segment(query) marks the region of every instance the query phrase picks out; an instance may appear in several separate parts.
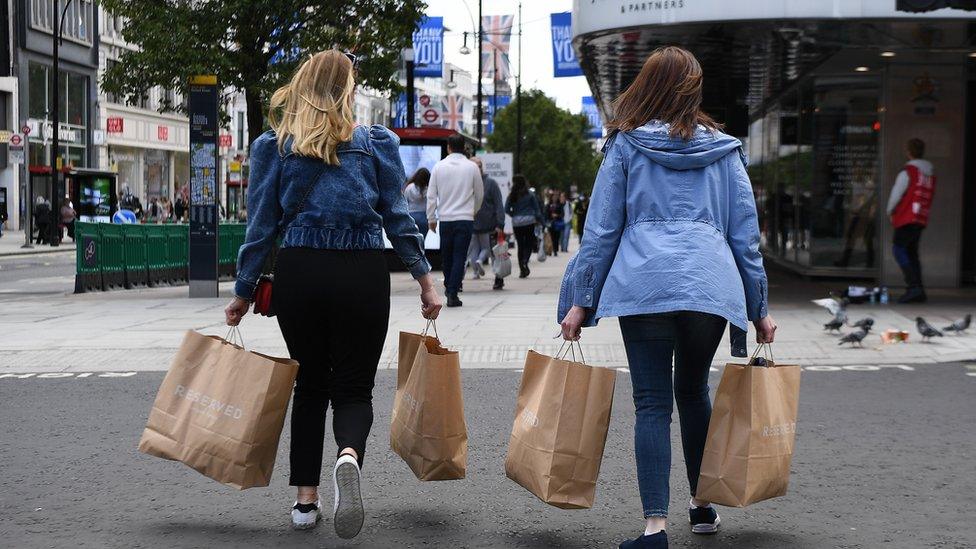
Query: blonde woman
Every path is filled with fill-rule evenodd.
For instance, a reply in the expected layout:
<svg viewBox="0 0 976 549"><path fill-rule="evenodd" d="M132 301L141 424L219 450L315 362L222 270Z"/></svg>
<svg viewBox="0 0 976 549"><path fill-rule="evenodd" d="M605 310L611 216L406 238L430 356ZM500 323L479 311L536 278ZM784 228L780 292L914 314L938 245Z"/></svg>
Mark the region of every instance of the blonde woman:
<svg viewBox="0 0 976 549"><path fill-rule="evenodd" d="M273 94L269 111L271 129L255 140L250 149L250 182L247 199L248 223L245 242L239 253L235 297L225 310L227 325L237 325L248 310L265 259L280 234L282 241L274 271L273 306L290 355L300 363L295 389L291 421L290 484L297 487L297 499L291 512L294 528L313 528L321 517L318 489L321 472L326 412L331 402L338 457L333 470L335 531L342 539L357 536L363 524L364 514L359 483L366 442L373 419L372 396L375 375L387 330L390 305L390 278L382 253L384 229L394 248L420 286L422 317L436 318L442 305L424 255L423 241L400 193L406 176L398 153L398 138L384 126L355 126L352 110L355 86L355 56L330 49L314 55L300 67L289 83Z"/></svg>

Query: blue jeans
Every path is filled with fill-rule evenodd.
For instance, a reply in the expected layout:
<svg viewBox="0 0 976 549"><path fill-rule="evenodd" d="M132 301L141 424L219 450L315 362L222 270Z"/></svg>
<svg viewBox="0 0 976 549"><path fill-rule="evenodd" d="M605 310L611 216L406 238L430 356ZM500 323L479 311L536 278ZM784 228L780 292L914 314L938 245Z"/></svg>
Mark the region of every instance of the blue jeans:
<svg viewBox="0 0 976 549"><path fill-rule="evenodd" d="M473 233L473 221L452 221L439 223L440 237L440 247L443 264L442 268L445 280L446 295L456 295L460 289L465 271L466 257Z"/></svg>
<svg viewBox="0 0 976 549"><path fill-rule="evenodd" d="M422 236L426 238L429 228L428 220L425 212L410 212L411 217L417 225L418 230Z"/></svg>
<svg viewBox="0 0 976 549"><path fill-rule="evenodd" d="M681 311L667 313L620 317L619 322L628 359L636 411L635 444L638 484L645 517L666 517L668 512L671 453L670 433L673 401L677 400L683 451L692 496L696 489L711 411L708 381L710 365L725 329L726 320L720 316L698 312ZM672 359L674 376L672 383Z"/></svg>

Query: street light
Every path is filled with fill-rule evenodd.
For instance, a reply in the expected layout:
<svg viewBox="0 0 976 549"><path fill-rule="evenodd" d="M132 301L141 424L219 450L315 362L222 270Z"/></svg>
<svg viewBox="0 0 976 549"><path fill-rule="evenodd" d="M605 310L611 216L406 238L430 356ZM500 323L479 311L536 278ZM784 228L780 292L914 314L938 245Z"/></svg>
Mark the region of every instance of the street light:
<svg viewBox="0 0 976 549"><path fill-rule="evenodd" d="M449 89L453 89L457 87L457 83L454 79L455 71L453 68L450 72L450 80L446 83L446 87Z"/></svg>
<svg viewBox="0 0 976 549"><path fill-rule="evenodd" d="M468 32L463 32L463 44L459 51L460 55L468 55L471 53L471 49L467 46Z"/></svg>
<svg viewBox="0 0 976 549"><path fill-rule="evenodd" d="M60 227L60 204L64 197L65 192L62 187L60 175L59 156L59 128L60 124L59 115L60 100L59 87L59 44L63 41L64 21L67 10L73 0L67 0L61 12L60 19L57 18L57 1L53 5L52 14L55 18L52 27L53 44L52 49L52 80L53 84L52 97L52 140L51 159L52 197L50 231L50 246L59 246L61 234Z"/></svg>

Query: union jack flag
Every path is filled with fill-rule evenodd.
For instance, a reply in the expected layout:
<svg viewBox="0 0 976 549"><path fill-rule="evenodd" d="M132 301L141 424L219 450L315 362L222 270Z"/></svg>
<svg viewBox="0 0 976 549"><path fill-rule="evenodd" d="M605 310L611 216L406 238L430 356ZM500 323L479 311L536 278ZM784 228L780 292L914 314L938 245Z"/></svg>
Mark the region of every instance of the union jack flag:
<svg viewBox="0 0 976 549"><path fill-rule="evenodd" d="M461 97L454 95L449 95L441 101L442 113L443 127L459 132L464 130L463 115L463 101Z"/></svg>
<svg viewBox="0 0 976 549"><path fill-rule="evenodd" d="M511 74L509 54L511 41L511 35L514 15L482 16L482 79L492 74L495 82L504 81L510 78Z"/></svg>

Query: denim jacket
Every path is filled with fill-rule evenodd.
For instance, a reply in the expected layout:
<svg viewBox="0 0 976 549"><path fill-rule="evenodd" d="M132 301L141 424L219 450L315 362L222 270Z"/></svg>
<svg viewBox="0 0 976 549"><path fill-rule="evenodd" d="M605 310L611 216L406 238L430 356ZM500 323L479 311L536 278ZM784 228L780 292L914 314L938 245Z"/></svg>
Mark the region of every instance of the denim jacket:
<svg viewBox="0 0 976 549"><path fill-rule="evenodd" d="M505 212L512 218L514 223L518 222L517 218L523 219L534 218L534 222L540 224L544 221L541 209L538 200L532 192L527 192L516 200L510 195L506 203Z"/></svg>
<svg viewBox="0 0 976 549"><path fill-rule="evenodd" d="M274 131L264 132L250 147L250 177L247 197L248 223L245 240L239 251L235 295L251 300L267 255L278 237L282 237L281 248L300 247L341 250L384 249L383 233L384 229L393 247L416 279L430 272L431 268L424 255L423 240L413 219L409 216L405 199L401 192L405 176L398 149L399 138L384 126L356 126L351 141L340 144L337 150L339 166L324 164L322 160L292 153L290 140L280 153ZM303 208L299 206L308 192Z"/></svg>
<svg viewBox="0 0 976 549"><path fill-rule="evenodd" d="M653 121L642 127L614 135L605 147L605 156L595 183L580 250L567 267L560 293L557 322L561 320L573 304L589 309L584 326L594 326L599 318L688 310L715 314L726 318L734 326L746 331L749 320L759 320L767 315L767 280L759 247L759 227L751 183L745 169L746 160L739 141L727 135L700 127L692 139L686 141L669 137L667 125Z"/></svg>

